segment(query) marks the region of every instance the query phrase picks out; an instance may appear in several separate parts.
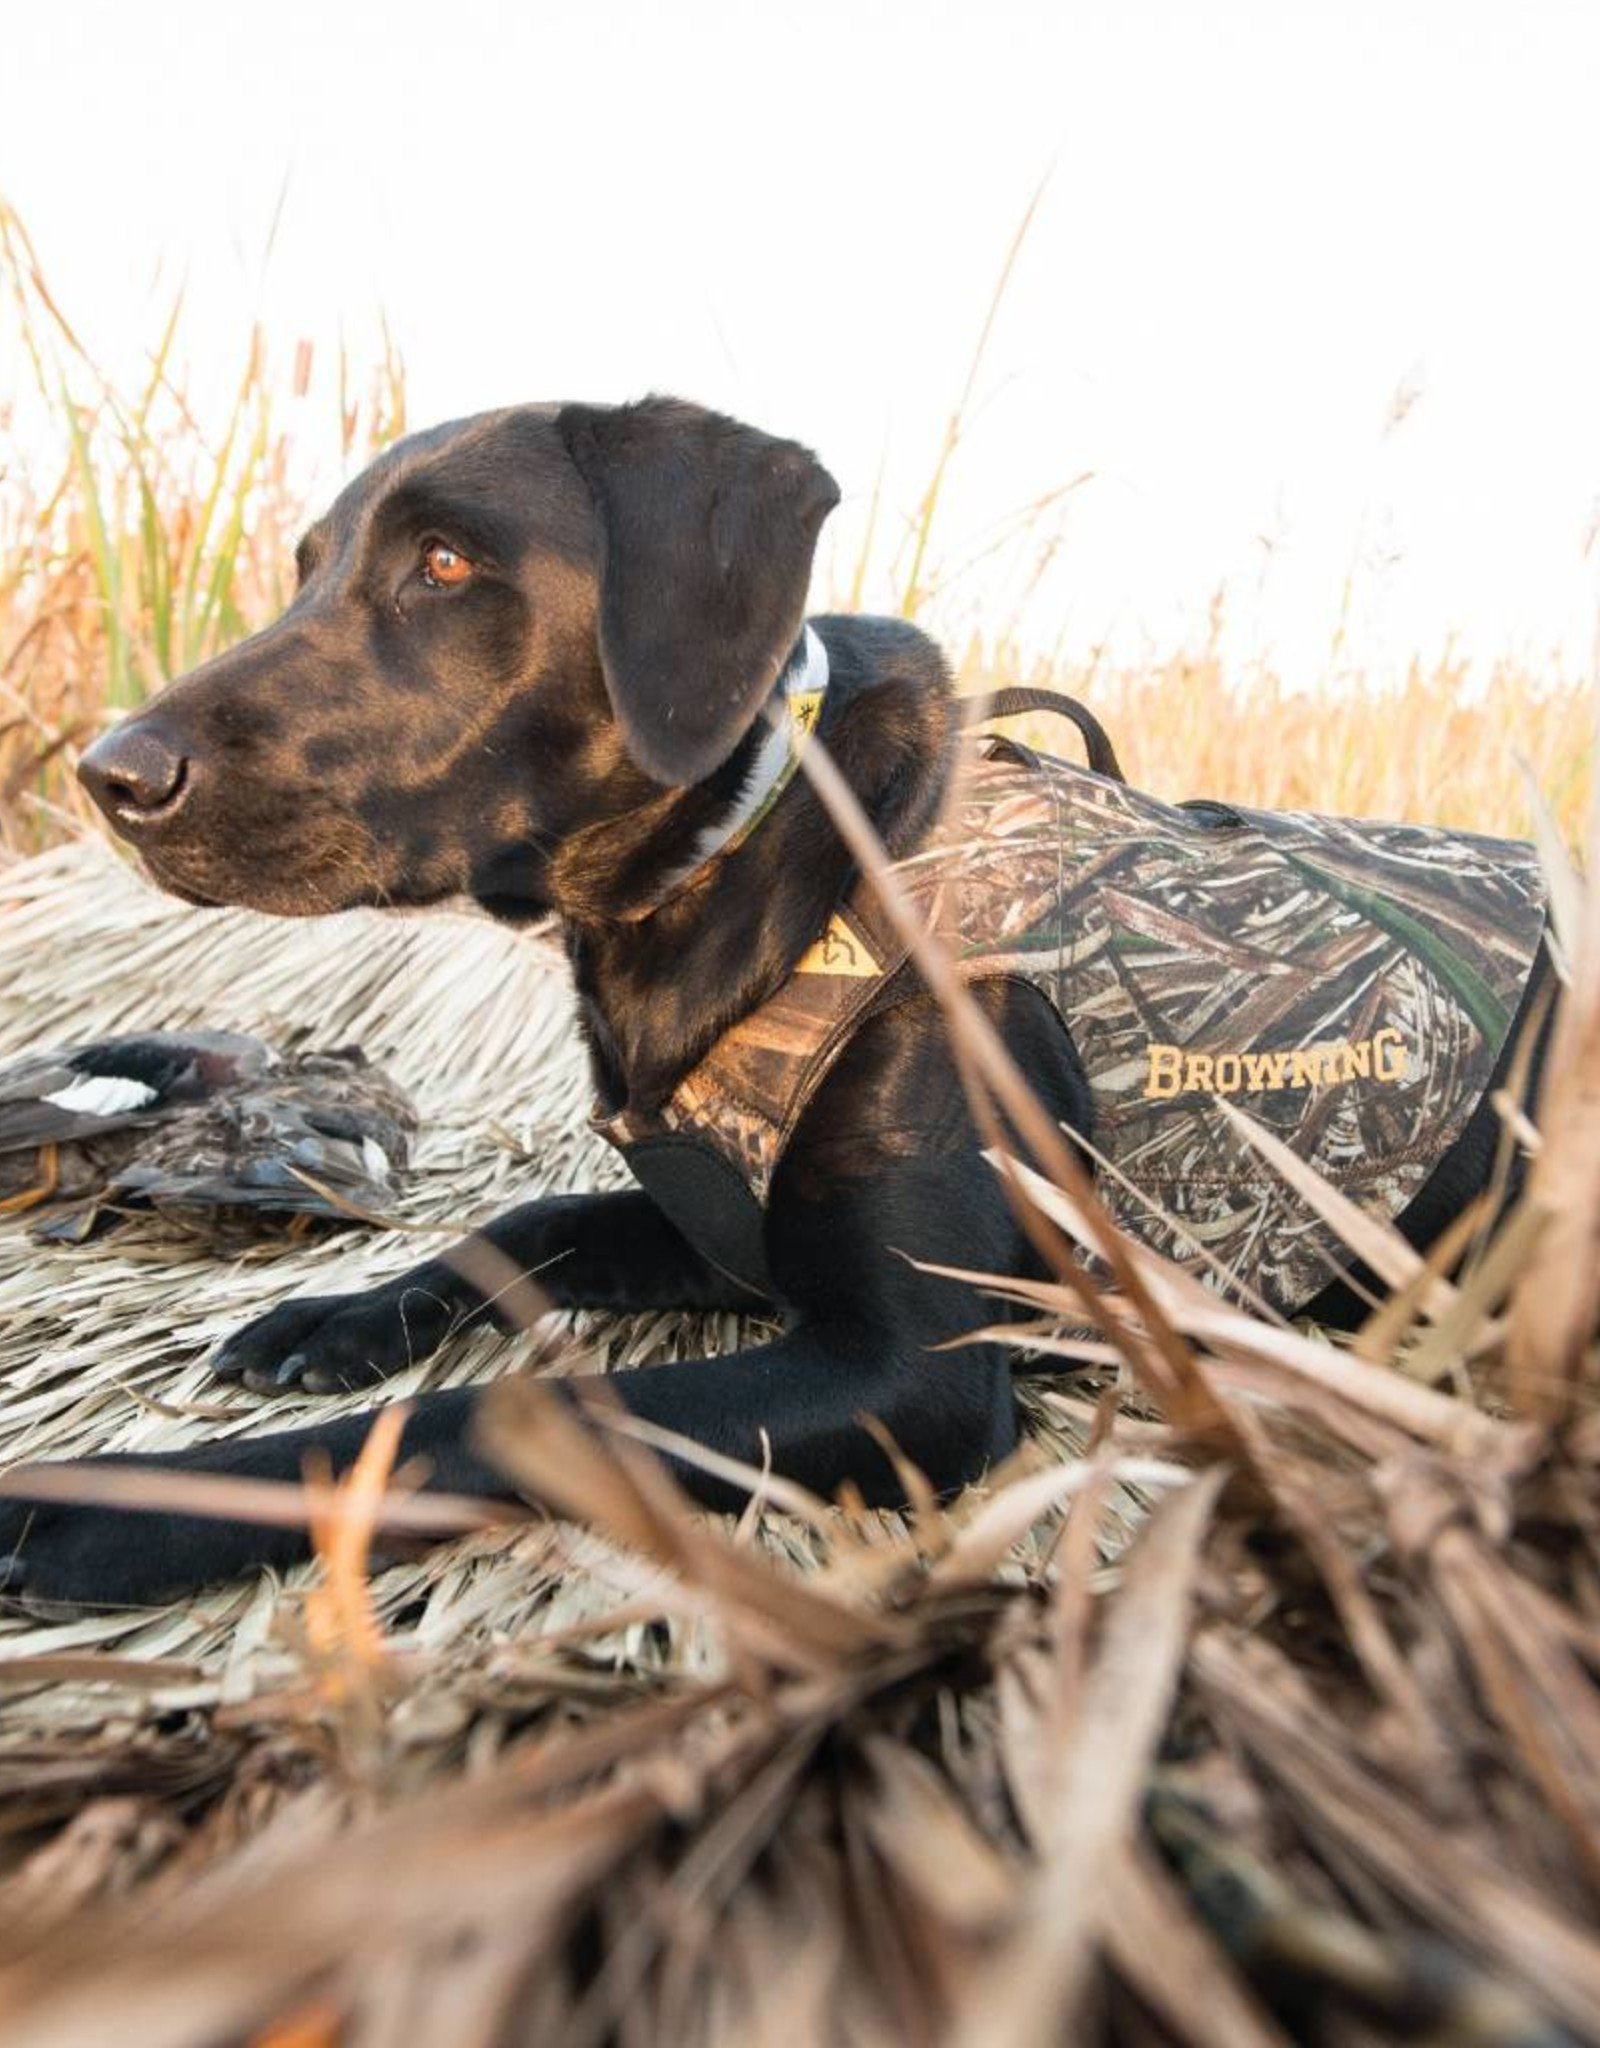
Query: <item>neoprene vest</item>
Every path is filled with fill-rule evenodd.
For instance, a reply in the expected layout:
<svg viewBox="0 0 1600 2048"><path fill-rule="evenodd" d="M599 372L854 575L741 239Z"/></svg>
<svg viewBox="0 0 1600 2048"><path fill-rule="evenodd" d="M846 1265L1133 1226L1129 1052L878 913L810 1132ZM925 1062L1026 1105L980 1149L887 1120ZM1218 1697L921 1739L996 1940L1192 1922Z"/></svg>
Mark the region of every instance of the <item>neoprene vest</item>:
<svg viewBox="0 0 1600 2048"><path fill-rule="evenodd" d="M1433 828L1251 811L1204 802L1173 807L1107 777L999 742L965 760L941 826L896 873L973 981L1019 976L1046 995L1077 1050L1092 1092L1098 1193L1122 1229L1218 1286L1224 1276L1292 1315L1354 1263L1354 1256L1217 1107L1232 1102L1365 1210L1392 1220L1406 1208L1482 1099L1529 986L1546 923L1544 876L1532 846ZM790 1133L846 1041L866 1016L909 998L922 986L863 881L771 999L727 1033L657 1111L596 1120L689 1239L738 1279L765 1288L764 1209Z"/></svg>

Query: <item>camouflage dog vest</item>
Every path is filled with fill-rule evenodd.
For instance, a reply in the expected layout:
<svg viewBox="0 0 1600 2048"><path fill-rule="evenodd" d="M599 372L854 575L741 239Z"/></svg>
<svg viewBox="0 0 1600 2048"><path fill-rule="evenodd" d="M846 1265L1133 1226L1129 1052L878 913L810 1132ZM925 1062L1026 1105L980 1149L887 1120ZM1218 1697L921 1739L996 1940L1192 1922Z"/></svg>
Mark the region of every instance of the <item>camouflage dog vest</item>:
<svg viewBox="0 0 1600 2048"><path fill-rule="evenodd" d="M940 826L895 872L972 981L1019 977L1044 993L1076 1048L1091 1087L1098 1190L1120 1228L1209 1281L1293 1314L1355 1262L1351 1251L1269 1166L1218 1105L1233 1103L1369 1213L1397 1218L1465 1127L1514 1032L1542 942L1547 899L1533 847L1433 828L1251 811L1204 802L1172 807L1113 779L1000 742L964 764ZM854 1028L921 988L863 881L771 999L727 1033L658 1110L597 1121L684 1233L740 1281L765 1287L764 1208L790 1132Z"/></svg>

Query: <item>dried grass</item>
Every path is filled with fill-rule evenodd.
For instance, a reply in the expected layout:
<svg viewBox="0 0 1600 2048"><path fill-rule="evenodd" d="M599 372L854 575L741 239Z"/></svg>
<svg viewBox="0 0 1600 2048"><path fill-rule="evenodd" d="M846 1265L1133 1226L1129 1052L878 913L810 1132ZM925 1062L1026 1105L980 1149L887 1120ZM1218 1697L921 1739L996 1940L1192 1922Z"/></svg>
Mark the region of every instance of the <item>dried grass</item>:
<svg viewBox="0 0 1600 2048"><path fill-rule="evenodd" d="M774 1480L738 1524L696 1515L620 1409L600 1401L585 1431L530 1378L505 1379L491 1403L497 1453L570 1519L487 1528L366 1579L384 1452L328 1525L324 1566L149 1613L8 1626L0 1646L0 1781L9 1867L0 1896L0 2040L181 2043L846 2042L1600 2040L1600 1450L1585 1292L1540 1285L1532 1351L1511 1357L1497 1291L1434 1274L1367 1238L1362 1249L1403 1284L1366 1356L1236 1311L1131 1245L1134 1288L1094 1295L1090 1336L1075 1267L1031 1289L1038 1347L1077 1372L1028 1383L1029 1447L979 1491L899 1517L817 1503ZM529 1185L566 1185L604 1171L581 1124L583 1088L553 953L473 922L353 917L310 927L181 912L83 844L0 877L0 1051L52 1020L64 1038L148 1015L364 1038L418 1097L425 1134L407 1221L468 1220ZM171 1443L261 1417L207 1388L200 1345L280 1294L404 1264L416 1239L404 1230L220 1266L151 1241L64 1253L0 1237L0 1453ZM655 1317L630 1326L565 1318L417 1369L399 1393L522 1358L556 1371L732 1342L731 1323ZM1096 1240L1092 1193L995 1156L1058 1243ZM1591 1085L1595 983L1582 948L1552 1101ZM1008 1081L958 1018L954 1025L978 1096ZM1449 1340L1448 1371L1423 1381L1390 1361ZM1509 1327L1531 1310L1513 1262ZM1559 1187L1581 1172L1552 1140Z"/></svg>

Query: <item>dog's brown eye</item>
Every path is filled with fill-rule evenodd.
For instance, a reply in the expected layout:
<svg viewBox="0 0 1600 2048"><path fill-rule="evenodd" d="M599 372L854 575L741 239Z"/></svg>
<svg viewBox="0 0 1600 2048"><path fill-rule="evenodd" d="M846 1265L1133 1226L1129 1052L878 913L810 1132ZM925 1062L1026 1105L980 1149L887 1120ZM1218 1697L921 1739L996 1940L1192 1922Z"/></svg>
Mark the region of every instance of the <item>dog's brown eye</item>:
<svg viewBox="0 0 1600 2048"><path fill-rule="evenodd" d="M457 550L441 542L432 542L425 547L423 553L424 579L435 588L453 587L465 582L473 573L473 564Z"/></svg>

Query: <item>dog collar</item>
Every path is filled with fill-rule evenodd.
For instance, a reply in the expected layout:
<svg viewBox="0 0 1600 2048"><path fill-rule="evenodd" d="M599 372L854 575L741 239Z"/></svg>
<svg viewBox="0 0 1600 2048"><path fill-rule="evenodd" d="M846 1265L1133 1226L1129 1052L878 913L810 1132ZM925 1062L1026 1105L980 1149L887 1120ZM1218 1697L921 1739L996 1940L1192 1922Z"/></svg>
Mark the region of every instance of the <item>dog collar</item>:
<svg viewBox="0 0 1600 2048"><path fill-rule="evenodd" d="M797 772L803 747L819 721L830 675L827 651L818 633L807 623L796 648L779 677L763 714L769 729L743 787L728 814L702 831L688 859L664 881L640 915L649 914L692 884L710 864L743 844L771 812Z"/></svg>

